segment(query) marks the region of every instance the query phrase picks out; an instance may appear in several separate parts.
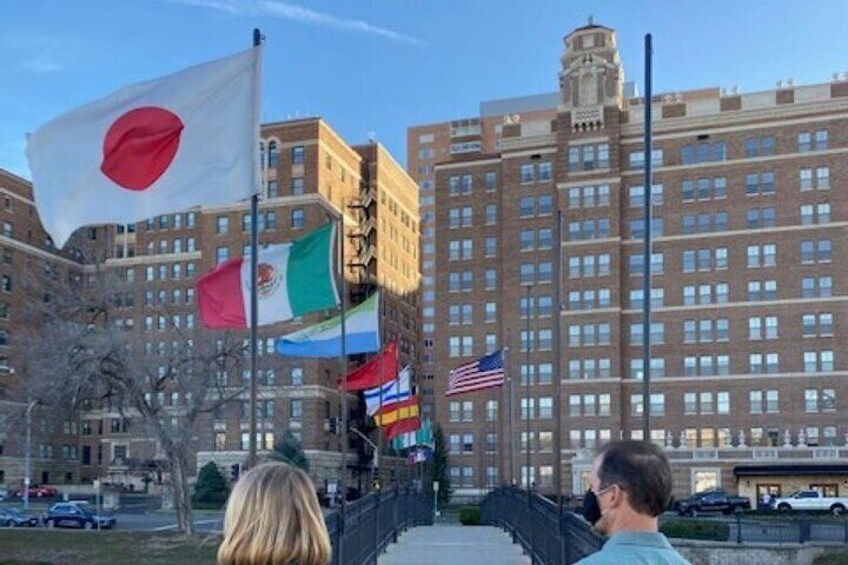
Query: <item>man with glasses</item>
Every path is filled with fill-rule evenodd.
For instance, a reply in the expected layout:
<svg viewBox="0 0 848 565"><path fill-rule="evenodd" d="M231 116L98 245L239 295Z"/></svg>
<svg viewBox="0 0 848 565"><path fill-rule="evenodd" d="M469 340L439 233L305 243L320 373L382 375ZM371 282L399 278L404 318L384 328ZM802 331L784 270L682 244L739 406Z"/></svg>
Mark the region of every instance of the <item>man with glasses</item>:
<svg viewBox="0 0 848 565"><path fill-rule="evenodd" d="M598 532L609 537L602 550L578 562L583 565L623 564L682 565L689 564L669 543L665 536L658 531L658 518L668 506L672 490L672 476L668 462L660 448L649 442L624 440L607 443L598 450L589 479L590 489L584 498L583 515Z"/></svg>

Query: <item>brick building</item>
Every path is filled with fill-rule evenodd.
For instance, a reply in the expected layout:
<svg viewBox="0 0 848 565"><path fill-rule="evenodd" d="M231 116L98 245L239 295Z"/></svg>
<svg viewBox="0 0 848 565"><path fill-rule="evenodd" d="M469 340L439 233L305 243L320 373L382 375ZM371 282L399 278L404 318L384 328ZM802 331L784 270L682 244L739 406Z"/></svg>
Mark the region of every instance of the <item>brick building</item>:
<svg viewBox="0 0 848 565"><path fill-rule="evenodd" d="M430 401L450 443L452 478L460 493L475 494L513 479L553 491L555 409L563 411L563 492L583 492L595 445L617 437L641 438L642 248L645 155L642 146L644 100L626 85L613 29L591 24L566 35L556 107L527 106L530 110L408 129L409 171L421 185L423 222L423 368ZM846 339L848 280L836 266L843 260L848 203L840 192L848 174L843 158L848 146L848 76L836 75L832 82L806 86L782 83L774 90L744 94L712 88L660 95L653 98L654 225L653 286L651 440L666 446L674 467L677 494L718 486L751 495L813 485L831 492L848 492L848 469L837 463L848 454L848 430L838 411L848 392L843 380L848 367L836 344ZM504 346L514 389L511 404L507 387L445 399L447 374L452 367ZM561 307L553 304L557 251L562 252ZM563 240L554 241L556 211L563 213ZM561 315L562 343L554 343L554 316ZM562 406L553 406L557 378L562 382ZM510 403L515 424L513 438L508 435ZM562 348L562 366L554 367L556 346Z"/></svg>
<svg viewBox="0 0 848 565"><path fill-rule="evenodd" d="M2 222L0 274L0 484L9 483L10 489L21 487L24 470L24 458L27 409L30 405L26 385L26 356L20 345L20 337L31 321L27 319L28 303L35 295L42 299L31 283L39 278L34 273L49 272L76 280L81 279L83 270L79 256L74 250L79 239L105 233L102 228L81 229L64 252L57 252L43 230L37 216L31 183L0 168L0 196L3 200L0 218ZM31 431L32 479L34 483L74 482L79 480L79 428L77 419L56 418L54 414L37 405L31 405Z"/></svg>
<svg viewBox="0 0 848 565"><path fill-rule="evenodd" d="M382 289L381 330L383 341L397 340L401 361L417 367L419 258L417 186L379 143L351 147L320 118L266 124L262 126L262 146L266 173L259 208L259 241L261 245L293 240L343 214L345 229L345 276L348 286L347 303L356 305L378 288ZM135 225L87 228L76 235L98 240L106 255L103 267L130 284L122 308L122 329L138 333L152 367L160 363L177 329L199 327L195 291L196 277L230 257L249 253L250 237L249 201L160 216ZM337 312L325 312L259 329L258 449L267 450L287 429L296 435L312 463L313 478L319 483L336 479L340 472L342 435L333 432L340 415L340 397L335 385L340 373L339 360L286 358L273 354L273 338L317 322ZM33 482L87 482L97 478L142 488L144 480L162 475L157 443L108 405L91 405L71 422L55 422L56 430L33 442ZM211 416L196 432L197 464L214 461L224 469L245 462L248 445L249 401L246 393ZM4 174L2 189L20 201L18 215L29 208L32 226L15 225L15 234L3 234L4 259L6 247L21 247L36 258L67 263L69 267L87 277L93 270L81 257L61 258L54 251L12 240L22 230L32 230L34 241L43 242L47 239L36 218L29 182ZM10 430L0 456L0 481L15 485L21 483L23 447ZM371 452L353 435L349 443L349 473L355 484L361 472L370 469ZM8 396L17 423L26 399L10 390ZM350 404L352 422L368 431L361 409L353 399ZM249 375L219 375L227 387L237 390ZM160 399L163 404L178 407L184 400L167 394ZM15 342L13 334L8 340L10 366L14 368ZM42 440L53 447L37 458L36 452ZM56 436L64 424L69 436ZM351 358L351 368L363 358ZM48 412L39 406L37 414Z"/></svg>

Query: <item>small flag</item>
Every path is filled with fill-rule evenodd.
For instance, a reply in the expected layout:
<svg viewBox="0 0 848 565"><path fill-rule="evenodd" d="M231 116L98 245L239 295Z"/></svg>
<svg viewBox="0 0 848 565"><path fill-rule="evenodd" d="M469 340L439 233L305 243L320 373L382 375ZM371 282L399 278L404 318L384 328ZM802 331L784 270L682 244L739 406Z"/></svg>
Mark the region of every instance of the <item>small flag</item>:
<svg viewBox="0 0 848 565"><path fill-rule="evenodd" d="M416 416L401 420L395 422L384 426L384 433L387 441L390 441L398 436L415 430L419 428L421 424L419 417L416 414Z"/></svg>
<svg viewBox="0 0 848 565"><path fill-rule="evenodd" d="M341 316L337 316L314 325L276 339L275 348L277 353L284 356L314 358L337 357L341 355L342 334L341 329ZM370 353L380 351L379 324L379 290L359 305L346 312L346 334L345 338L346 354Z"/></svg>
<svg viewBox="0 0 848 565"><path fill-rule="evenodd" d="M128 86L102 99L80 107L50 121L28 136L26 152L31 170L38 212L43 225L60 249L75 229L84 225L108 223L126 224L161 214L203 205L233 203L250 197L259 187L259 47L235 55L192 67L164 77Z"/></svg>
<svg viewBox="0 0 848 565"><path fill-rule="evenodd" d="M449 386L445 396L450 396L503 385L505 380L504 373L502 352L499 350L470 363L458 367L450 371Z"/></svg>
<svg viewBox="0 0 848 565"><path fill-rule="evenodd" d="M402 420L414 418L418 419L419 413L418 396L412 396L407 400L383 407L383 409L378 411L373 417L376 425L384 427ZM420 428L420 424L405 431L412 431Z"/></svg>
<svg viewBox="0 0 848 565"><path fill-rule="evenodd" d="M364 391L364 398L366 405L367 415L372 416L378 412L381 408L385 408L403 401L409 400L412 396L411 377L411 370L410 366L406 366L401 372L396 379L385 384L381 387L378 387Z"/></svg>
<svg viewBox="0 0 848 565"><path fill-rule="evenodd" d="M330 223L294 242L266 247L258 252L257 294L258 298L258 325L266 325L289 320L307 313L337 307L340 301L333 270L333 243L335 239L335 224ZM251 296L251 257L236 257L222 263L199 279L197 283L199 312L204 326L213 329L237 329L249 327Z"/></svg>
<svg viewBox="0 0 848 565"><path fill-rule="evenodd" d="M434 447L434 442L431 423L429 419L423 419L419 428L413 431L406 433L394 438L392 442L392 446L396 451L400 451L406 449L417 446L432 448Z"/></svg>
<svg viewBox="0 0 848 565"><path fill-rule="evenodd" d="M369 389L394 380L398 372L398 366L397 345L394 340L385 346L381 354L373 358L347 375L347 390L350 392ZM339 389L343 388L341 380L339 382Z"/></svg>
<svg viewBox="0 0 848 565"><path fill-rule="evenodd" d="M415 447L408 452L407 459L407 464L412 465L419 463L425 462L432 457L432 452L429 448L425 447Z"/></svg>

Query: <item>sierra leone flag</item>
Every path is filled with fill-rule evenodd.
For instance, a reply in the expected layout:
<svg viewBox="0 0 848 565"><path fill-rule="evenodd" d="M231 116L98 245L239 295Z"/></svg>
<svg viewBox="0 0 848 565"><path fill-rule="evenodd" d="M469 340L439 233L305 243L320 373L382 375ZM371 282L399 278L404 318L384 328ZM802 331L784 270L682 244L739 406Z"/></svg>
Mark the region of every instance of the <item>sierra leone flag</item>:
<svg viewBox="0 0 848 565"><path fill-rule="evenodd" d="M298 357L335 357L341 355L342 334L341 316L337 316L287 335L277 338L275 348L280 355ZM375 352L381 350L379 327L379 290L359 305L346 312L345 342L347 355Z"/></svg>

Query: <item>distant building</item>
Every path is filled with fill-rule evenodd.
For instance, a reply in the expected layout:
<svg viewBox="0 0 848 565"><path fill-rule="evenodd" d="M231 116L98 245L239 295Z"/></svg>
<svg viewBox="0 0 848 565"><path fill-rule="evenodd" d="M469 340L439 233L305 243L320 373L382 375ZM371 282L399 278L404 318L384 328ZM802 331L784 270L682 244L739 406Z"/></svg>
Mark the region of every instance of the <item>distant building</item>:
<svg viewBox="0 0 848 565"><path fill-rule="evenodd" d="M784 81L777 89L747 94L712 88L657 95L653 98L654 144L650 157L642 149L644 101L626 81L613 29L591 24L565 36L559 94L483 103L479 117L408 128L408 170L421 188L422 238L422 366L425 400L444 429L449 446L452 482L459 494L474 495L512 480L553 491L555 409L563 411L563 485L565 493L583 493L595 446L611 439L642 437L641 343L643 202L643 166L647 157L654 163L654 221L652 359L651 440L666 447L674 467L677 495L719 486L753 496L799 487L847 492L848 468L838 462L848 454L848 430L838 408L848 397L848 361L837 346L847 338L848 279L837 266L845 260L847 208L838 190L847 181L844 157L848 150L848 77L838 74L831 83L802 86ZM508 368L515 386L512 404L514 436L508 437L508 390L490 390L447 399L444 395L450 368L507 345ZM562 255L562 305L554 304L554 275L558 248ZM554 240L557 210L563 213L563 241ZM554 316L562 318L562 342L554 342ZM556 379L562 381L562 406L553 406ZM554 348L562 348L562 366L554 366Z"/></svg>

